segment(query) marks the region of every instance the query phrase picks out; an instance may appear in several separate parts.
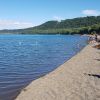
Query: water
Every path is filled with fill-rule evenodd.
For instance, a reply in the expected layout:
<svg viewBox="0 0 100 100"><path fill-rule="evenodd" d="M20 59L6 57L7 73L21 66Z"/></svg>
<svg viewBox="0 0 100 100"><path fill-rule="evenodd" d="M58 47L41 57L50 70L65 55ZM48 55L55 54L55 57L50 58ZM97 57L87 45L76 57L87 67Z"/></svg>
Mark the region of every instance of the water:
<svg viewBox="0 0 100 100"><path fill-rule="evenodd" d="M69 59L83 48L87 43L86 44L87 37L80 36L76 35L74 36L68 35L0 35L0 100L14 100L14 99L22 88L29 84L32 80L36 79L44 75L58 67L58 66L62 64Z"/></svg>

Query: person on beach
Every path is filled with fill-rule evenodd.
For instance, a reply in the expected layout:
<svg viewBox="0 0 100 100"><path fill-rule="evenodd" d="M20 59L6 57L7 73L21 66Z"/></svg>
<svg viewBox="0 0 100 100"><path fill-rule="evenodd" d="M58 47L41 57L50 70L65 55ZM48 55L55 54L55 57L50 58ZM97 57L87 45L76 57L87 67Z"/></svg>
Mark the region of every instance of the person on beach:
<svg viewBox="0 0 100 100"><path fill-rule="evenodd" d="M97 43L98 39L97 34L95 34L95 40Z"/></svg>
<svg viewBox="0 0 100 100"><path fill-rule="evenodd" d="M93 35L88 37L90 38L88 39L89 41L89 43L93 43L94 41L94 36Z"/></svg>
<svg viewBox="0 0 100 100"><path fill-rule="evenodd" d="M94 38L90 36L89 39L89 41L92 41L93 39Z"/></svg>
<svg viewBox="0 0 100 100"><path fill-rule="evenodd" d="M94 43L98 42L98 35L96 33L94 34L93 35L89 37L89 43Z"/></svg>

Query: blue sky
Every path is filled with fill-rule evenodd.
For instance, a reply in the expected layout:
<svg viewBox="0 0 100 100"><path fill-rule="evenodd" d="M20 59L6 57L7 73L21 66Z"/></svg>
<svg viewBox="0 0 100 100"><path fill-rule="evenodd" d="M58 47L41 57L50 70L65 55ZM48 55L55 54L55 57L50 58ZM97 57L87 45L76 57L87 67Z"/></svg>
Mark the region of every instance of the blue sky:
<svg viewBox="0 0 100 100"><path fill-rule="evenodd" d="M9 29L20 28L24 28L33 26L38 25L49 20L59 20L71 18L86 16L90 16L93 15L95 16L100 15L100 0L0 0L0 29Z"/></svg>

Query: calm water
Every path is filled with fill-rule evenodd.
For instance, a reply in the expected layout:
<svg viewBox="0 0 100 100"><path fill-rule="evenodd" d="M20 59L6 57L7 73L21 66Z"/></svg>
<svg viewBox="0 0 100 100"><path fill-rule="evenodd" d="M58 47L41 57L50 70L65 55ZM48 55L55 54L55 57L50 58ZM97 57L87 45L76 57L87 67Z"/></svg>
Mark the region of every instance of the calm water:
<svg viewBox="0 0 100 100"><path fill-rule="evenodd" d="M77 36L79 35L73 36L67 35L69 36L63 35L0 35L0 100L14 100L19 91L33 80L38 78L44 75L53 70L63 63L67 60L69 59L79 51L85 46L86 46L87 37Z"/></svg>

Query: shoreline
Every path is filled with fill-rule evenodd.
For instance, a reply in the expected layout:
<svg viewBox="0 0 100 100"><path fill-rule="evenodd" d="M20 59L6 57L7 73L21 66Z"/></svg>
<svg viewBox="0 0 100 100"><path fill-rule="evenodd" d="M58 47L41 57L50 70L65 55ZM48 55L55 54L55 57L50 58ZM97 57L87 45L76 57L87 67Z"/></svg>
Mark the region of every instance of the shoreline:
<svg viewBox="0 0 100 100"><path fill-rule="evenodd" d="M89 44L73 57L69 60L67 61L56 69L48 74L40 78L35 80L29 84L26 88L24 88L15 100L99 100L100 98L100 78L99 80L100 72L100 68L99 70L100 62L100 56L99 58L100 51L95 48L94 48Z"/></svg>

